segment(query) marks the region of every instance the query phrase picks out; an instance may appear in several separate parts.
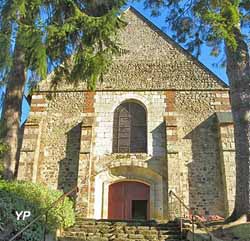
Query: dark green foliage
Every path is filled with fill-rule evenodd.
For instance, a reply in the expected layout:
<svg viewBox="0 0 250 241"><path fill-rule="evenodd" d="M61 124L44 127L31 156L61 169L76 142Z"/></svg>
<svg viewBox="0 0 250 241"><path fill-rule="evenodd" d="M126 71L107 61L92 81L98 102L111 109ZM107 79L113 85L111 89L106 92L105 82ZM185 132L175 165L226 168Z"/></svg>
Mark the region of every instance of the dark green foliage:
<svg viewBox="0 0 250 241"><path fill-rule="evenodd" d="M24 52L26 70L30 70L30 76L37 81L46 77L48 73L55 70L53 82L55 87L62 78L77 85L80 81L87 81L89 89L94 89L96 81L107 69L112 60L113 55L119 53L119 48L115 37L118 30L126 24L117 16L120 12L119 8L124 4L123 0L88 1L58 0L51 1L29 0L5 0L0 3L0 48L1 52L0 59L0 80L6 80L10 71L13 66L13 52L17 43Z"/></svg>
<svg viewBox="0 0 250 241"><path fill-rule="evenodd" d="M4 77L7 78L8 74L12 67L13 63L13 54L15 47L15 45L19 45L22 49L25 55L26 64L26 68L31 70L37 73L43 79L46 75L47 68L46 59L46 53L44 44L42 40L44 36L41 25L39 24L40 12L40 7L42 1L21 0L23 1L4 1L0 6L1 23L0 30L0 46L1 52L4 52L0 59L0 72L5 74Z"/></svg>
<svg viewBox="0 0 250 241"><path fill-rule="evenodd" d="M28 182L7 182L0 179L0 224L2 231L0 237L5 233L11 232L6 240L7 240L19 231L33 219L40 214L62 195L62 193L58 191L49 189L45 186ZM74 211L72 202L67 198L58 204L55 208L51 209L48 213L47 225L46 226L47 230L51 232L59 228L68 227L74 224ZM39 241L43 240L43 233L45 225L45 218L43 217L29 228L20 236L18 240L27 241ZM31 211L31 217L25 220L17 221L16 212L26 211Z"/></svg>
<svg viewBox="0 0 250 241"><path fill-rule="evenodd" d="M62 78L77 85L82 80L87 82L90 89L94 89L95 87L96 81L107 69L110 64L114 54L118 54L120 49L116 42L116 31L126 25L121 19L117 17L118 9L114 8L110 10L101 17L90 17L76 4L72 3L68 5L71 11L67 12L69 16L63 20L58 20L58 14L56 13L54 17L58 23L48 26L48 51L50 54L51 62L56 61L63 64L56 69L54 78L52 83L56 85ZM60 9L55 9L61 13L62 13ZM58 22L63 22L59 26Z"/></svg>
<svg viewBox="0 0 250 241"><path fill-rule="evenodd" d="M76 85L81 81L86 81L88 89L94 89L97 81L107 69L111 62L113 55L119 53L119 48L115 37L118 30L125 25L118 17L120 6L125 2L122 0L84 1L72 0L54 0L50 1L32 0L2 0L0 4L0 85L4 84L7 87L2 117L7 127L7 131L4 137L5 142L9 147L4 159L6 171L6 178L10 179L14 177L18 154L17 149L19 126L21 117L22 99L23 91L28 80L28 84L33 90L36 83L40 80L46 78L48 74L54 71L52 82L52 87L56 87L59 81L63 79L70 83Z"/></svg>

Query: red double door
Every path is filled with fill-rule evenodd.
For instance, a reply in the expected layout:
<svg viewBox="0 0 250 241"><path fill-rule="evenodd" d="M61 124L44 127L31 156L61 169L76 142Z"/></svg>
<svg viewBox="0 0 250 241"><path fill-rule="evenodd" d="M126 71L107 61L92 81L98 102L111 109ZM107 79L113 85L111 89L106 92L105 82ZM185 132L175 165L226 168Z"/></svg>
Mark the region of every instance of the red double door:
<svg viewBox="0 0 250 241"><path fill-rule="evenodd" d="M109 186L108 213L108 218L111 219L129 220L130 219L149 219L149 210L150 190L149 186L140 182L130 181L121 182L115 183Z"/></svg>

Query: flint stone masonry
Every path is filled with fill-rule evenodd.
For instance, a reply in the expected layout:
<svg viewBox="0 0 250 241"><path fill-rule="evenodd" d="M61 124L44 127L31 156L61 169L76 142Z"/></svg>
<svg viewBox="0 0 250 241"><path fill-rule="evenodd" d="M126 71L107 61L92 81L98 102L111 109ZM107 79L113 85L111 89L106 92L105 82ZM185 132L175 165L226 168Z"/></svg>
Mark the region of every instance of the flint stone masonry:
<svg viewBox="0 0 250 241"><path fill-rule="evenodd" d="M75 87L61 83L56 91L50 91L50 77L39 84L40 90L32 95L30 116L25 125L20 155L18 178L43 183L54 189L61 189L65 192L78 185L80 191L75 199L77 209L83 217L103 219L108 218L108 195L109 185L121 181L137 181L150 185L150 219L160 219L173 218L180 213L180 206L176 199L169 197L168 193L171 189L191 208L202 215L215 215L228 216L233 208L235 188L235 169L233 131L233 123L221 123L217 113L231 112L227 86L171 40L153 26L135 10L130 8L123 16L129 25L118 35L123 47L128 50L115 59L109 71L104 77L104 83L98 83L96 92L89 92L83 84ZM117 107L126 101L135 102L143 106L147 115L147 153L112 153L114 113Z"/></svg>
<svg viewBox="0 0 250 241"><path fill-rule="evenodd" d="M222 89L227 88L225 84L208 70L204 71L205 67L189 54L147 20L135 9L131 8L124 13L123 18L128 24L126 28L119 33L118 38L124 53L120 56L116 57L109 71L104 77L104 81L97 84L97 90L128 90L179 89ZM50 78L38 85L41 91L49 90L50 83ZM70 90L75 89L72 85L61 84L57 90ZM81 90L86 89L86 84L80 84L76 90Z"/></svg>

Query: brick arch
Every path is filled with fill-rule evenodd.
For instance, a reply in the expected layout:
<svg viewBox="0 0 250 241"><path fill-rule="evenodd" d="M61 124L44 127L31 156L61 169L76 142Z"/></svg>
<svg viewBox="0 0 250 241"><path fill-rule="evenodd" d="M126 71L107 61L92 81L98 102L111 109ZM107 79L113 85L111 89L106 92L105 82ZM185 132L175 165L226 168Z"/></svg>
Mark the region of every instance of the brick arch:
<svg viewBox="0 0 250 241"><path fill-rule="evenodd" d="M121 104L126 101L130 101L128 100L134 101L142 105L145 109L146 110L148 109L149 101L144 96L133 93L128 93L124 94L121 94L123 95L119 96L118 100L113 104L112 109L113 114L115 110L120 104Z"/></svg>
<svg viewBox="0 0 250 241"><path fill-rule="evenodd" d="M150 187L151 184L148 182L143 180L133 179L120 179L122 180L117 180L111 183L110 185L117 184L115 183L126 182L124 181L131 182L129 181L134 182L135 182L143 184Z"/></svg>

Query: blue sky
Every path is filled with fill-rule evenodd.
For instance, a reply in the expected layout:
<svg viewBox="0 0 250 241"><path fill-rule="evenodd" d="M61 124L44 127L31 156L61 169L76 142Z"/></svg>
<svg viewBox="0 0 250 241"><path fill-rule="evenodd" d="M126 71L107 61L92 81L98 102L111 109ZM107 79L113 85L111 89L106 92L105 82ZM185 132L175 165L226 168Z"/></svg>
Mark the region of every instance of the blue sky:
<svg viewBox="0 0 250 241"><path fill-rule="evenodd" d="M216 57L210 56L210 50L208 47L204 46L202 48L202 53L200 57L199 56L199 61L203 63L206 66L215 74L220 78L226 83L228 83L228 79L226 75L225 68L214 66L214 63L217 63L221 57L222 56ZM136 9L150 21L164 32L171 37L172 33L169 28L165 28L167 27L165 20L165 16L163 15L162 15L158 17L152 17L149 9L144 9L143 1L138 2L128 3L126 7L123 8L126 9L131 5ZM29 107L25 100L23 103L22 114L22 118L21 122L23 123L27 118L29 114ZM0 90L0 98L1 96L1 88ZM1 107L0 109L0 114L1 112Z"/></svg>

